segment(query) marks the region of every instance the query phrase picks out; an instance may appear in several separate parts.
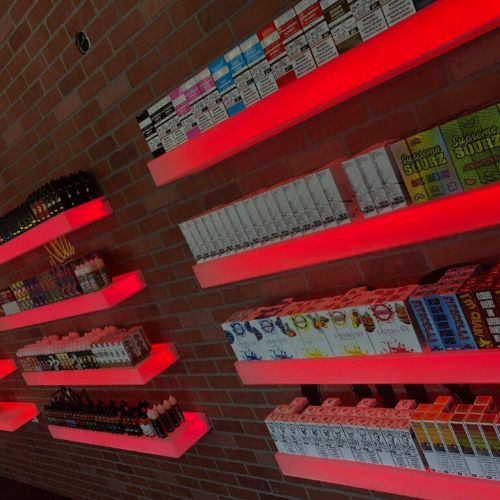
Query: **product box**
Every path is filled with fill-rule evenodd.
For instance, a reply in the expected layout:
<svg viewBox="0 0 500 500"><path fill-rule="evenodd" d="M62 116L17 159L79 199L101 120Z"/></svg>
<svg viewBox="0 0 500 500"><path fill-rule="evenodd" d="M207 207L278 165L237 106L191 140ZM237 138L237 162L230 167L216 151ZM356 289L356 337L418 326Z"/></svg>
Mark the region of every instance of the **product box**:
<svg viewBox="0 0 500 500"><path fill-rule="evenodd" d="M242 250L242 245L230 220L223 206L213 211L212 217L217 221L217 224L221 226L223 232L229 241L228 252L237 252Z"/></svg>
<svg viewBox="0 0 500 500"><path fill-rule="evenodd" d="M500 110L494 105L487 108L450 121L439 127L461 183L464 190L494 182L500 179Z"/></svg>
<svg viewBox="0 0 500 500"><path fill-rule="evenodd" d="M500 297L498 292L499 288L498 282L488 282L486 275L479 283L478 287L475 291L475 296L478 301L484 318L485 318L488 329L496 345L500 344L500 305L498 301Z"/></svg>
<svg viewBox="0 0 500 500"><path fill-rule="evenodd" d="M188 245L193 256L198 263L204 260L203 251L202 249L198 247L198 243L194 236L192 235L191 231L192 221L189 221L179 224L179 228L181 231Z"/></svg>
<svg viewBox="0 0 500 500"><path fill-rule="evenodd" d="M350 8L354 16L355 20L363 41L365 41L386 30L388 27L384 14L382 10L380 0L350 0Z"/></svg>
<svg viewBox="0 0 500 500"><path fill-rule="evenodd" d="M243 199L238 205L243 205L244 208L261 244L266 244L272 241L272 233L267 231L264 221L261 217L257 208L254 197L249 196L249 197ZM244 228L248 231L247 227Z"/></svg>
<svg viewBox="0 0 500 500"><path fill-rule="evenodd" d="M316 63L318 67L322 65L337 56L338 52L335 45L318 0L301 0L294 8Z"/></svg>
<svg viewBox="0 0 500 500"><path fill-rule="evenodd" d="M323 11L325 19L331 33L339 54L343 53L354 47L362 42L362 38L353 15L350 8L348 0L320 0L320 5Z"/></svg>
<svg viewBox="0 0 500 500"><path fill-rule="evenodd" d="M266 191L261 195L266 205L270 215L272 221L277 230L279 239L286 239L290 237L290 233L289 229L281 212L275 197L272 191Z"/></svg>
<svg viewBox="0 0 500 500"><path fill-rule="evenodd" d="M252 196L258 213L260 218L263 222L265 231L267 235L270 235L270 241L276 241L281 239L280 231L275 223L267 204L265 197L265 193L261 193L254 196Z"/></svg>
<svg viewBox="0 0 500 500"><path fill-rule="evenodd" d="M234 231L235 236L238 243L237 244L236 248L243 250L250 248L254 245L253 241L249 237L242 223L237 210L236 209L235 204L231 204L224 207L222 211L229 221Z"/></svg>
<svg viewBox="0 0 500 500"><path fill-rule="evenodd" d="M432 471L439 471L437 456L423 420L426 414L433 405L428 404L419 404L411 417L410 422L412 428L416 439L428 465Z"/></svg>
<svg viewBox="0 0 500 500"><path fill-rule="evenodd" d="M391 210L392 208L381 177L378 172L377 168L369 152L356 157L355 159L369 193L376 209L377 213L383 213Z"/></svg>
<svg viewBox="0 0 500 500"><path fill-rule="evenodd" d="M225 61L224 57L220 57L212 62L208 67L216 86L222 98L223 103L229 116L232 116L246 108L236 86L230 70Z"/></svg>
<svg viewBox="0 0 500 500"><path fill-rule="evenodd" d="M199 217L192 219L192 221L200 237L203 244L203 248L205 248L208 254L208 258L215 258L217 255L217 250L208 232L203 220Z"/></svg>
<svg viewBox="0 0 500 500"><path fill-rule="evenodd" d="M301 234L301 227L288 201L285 191L282 186L278 186L270 191L274 198L281 214L286 227L288 232L291 237L297 236Z"/></svg>
<svg viewBox="0 0 500 500"><path fill-rule="evenodd" d="M170 99L171 99L177 116L183 129L187 139L192 139L200 134L200 130L184 93L182 86L180 86L169 94ZM192 87L189 91L193 92ZM177 139L174 131L174 137Z"/></svg>
<svg viewBox="0 0 500 500"><path fill-rule="evenodd" d="M326 415L317 418L320 434L322 438L324 447L326 452L326 458L339 459L343 459L341 452L334 437L329 420L331 419Z"/></svg>
<svg viewBox="0 0 500 500"><path fill-rule="evenodd" d="M266 58L265 54L258 36L254 34L241 43L239 47L245 59L247 65L250 71L261 98L263 98L279 90L269 62Z"/></svg>
<svg viewBox="0 0 500 500"><path fill-rule="evenodd" d="M222 98L217 88L210 72L208 68L206 68L198 73L195 78L199 89L202 103L202 111L207 110L213 123L217 124L228 118L228 115Z"/></svg>
<svg viewBox="0 0 500 500"><path fill-rule="evenodd" d="M421 452L415 443L415 436L409 421L410 416L407 416L403 419L395 419L393 426L393 435L395 435L401 444L402 450L409 467L418 470L426 470Z"/></svg>
<svg viewBox="0 0 500 500"><path fill-rule="evenodd" d="M165 151L158 134L155 129L151 118L146 110L142 113L136 117L140 128L145 138L147 144L154 158L161 156Z"/></svg>
<svg viewBox="0 0 500 500"><path fill-rule="evenodd" d="M416 10L412 0L381 0L383 14L389 27L394 25L406 18L414 14Z"/></svg>
<svg viewBox="0 0 500 500"><path fill-rule="evenodd" d="M500 472L500 436L496 434L496 429L499 416L496 414L489 413L483 415L480 422L481 426L481 430L482 434L488 445L491 455L493 458L497 471Z"/></svg>
<svg viewBox="0 0 500 500"><path fill-rule="evenodd" d="M275 23L271 22L258 32L257 35L261 43L262 48L269 63L277 85L280 88L289 83L297 78L289 56L285 48Z"/></svg>
<svg viewBox="0 0 500 500"><path fill-rule="evenodd" d="M343 428L344 417L340 415L331 415L333 416L327 417L333 436L334 441L343 459L351 461L357 461L349 443L346 435Z"/></svg>
<svg viewBox="0 0 500 500"><path fill-rule="evenodd" d="M181 88L186 98L188 104L193 114L194 119L200 131L202 132L212 127L214 123L207 107L205 103L203 94L198 85L195 76L183 84Z"/></svg>
<svg viewBox="0 0 500 500"><path fill-rule="evenodd" d="M175 121L175 110L173 104L168 96L167 95L148 109L148 113L153 123L154 127L159 139L161 142L165 151L169 151L175 148L176 144L173 132L173 125Z"/></svg>
<svg viewBox="0 0 500 500"><path fill-rule="evenodd" d="M344 202L332 175L331 169L325 169L317 172L318 178L323 188L324 193L334 212L336 221L338 225L350 222L350 218Z"/></svg>
<svg viewBox="0 0 500 500"><path fill-rule="evenodd" d="M359 206L360 210L364 217L370 217L377 214L374 203L369 192L358 165L355 159L343 161L342 166L347 176Z"/></svg>
<svg viewBox="0 0 500 500"><path fill-rule="evenodd" d="M314 173L303 177L311 196L320 216L322 225L325 228L333 227L337 225L333 208L326 196L317 173Z"/></svg>
<svg viewBox="0 0 500 500"><path fill-rule="evenodd" d="M209 214L204 214L197 218L201 223L197 226L198 228L204 226L206 230L207 235L216 251L216 256L221 257L225 252L225 242L224 242L221 234L219 234L218 230Z"/></svg>
<svg viewBox="0 0 500 500"><path fill-rule="evenodd" d="M301 204L305 211L309 224L314 231L323 228L322 220L317 207L313 199L309 190L306 182L304 178L300 178L293 181Z"/></svg>
<svg viewBox="0 0 500 500"><path fill-rule="evenodd" d="M357 432L356 423L356 417L352 416L349 416L344 418L342 422L342 426L346 439L347 443L351 449L352 453L354 457L355 461L362 462L370 462L370 461L364 450Z"/></svg>
<svg viewBox="0 0 500 500"><path fill-rule="evenodd" d="M260 99L260 95L255 83L252 75L248 67L245 59L239 46L236 46L223 56L230 70L233 80L246 108L259 101Z"/></svg>
<svg viewBox="0 0 500 500"><path fill-rule="evenodd" d="M427 306L445 349L448 350L461 349L461 343L458 337L456 330L449 317L439 294L440 290L438 284L431 289L432 295L425 296L425 301Z"/></svg>
<svg viewBox="0 0 500 500"><path fill-rule="evenodd" d="M233 204L232 206L234 209L239 220L240 220L245 232L252 247L257 246L261 246L261 241L260 237L257 233L257 229L254 225L247 211L246 206L242 200ZM236 219L233 220L236 222Z"/></svg>
<svg viewBox="0 0 500 500"><path fill-rule="evenodd" d="M234 247L228 233L227 233L217 210L213 210L207 213L207 218L209 218L215 230L215 235L219 238L220 242L220 246L222 247L224 256L225 255L234 253Z"/></svg>
<svg viewBox="0 0 500 500"><path fill-rule="evenodd" d="M392 466L396 465L393 458L388 445L384 436L383 429L385 425L385 419L376 417L370 419L369 423L367 424L375 451L376 451L381 463L384 465Z"/></svg>
<svg viewBox="0 0 500 500"><path fill-rule="evenodd" d="M450 424L453 414L446 412L439 412L433 424L437 427L441 439L444 444L449 455L455 471L455 474L463 476L468 476L470 473L463 455L452 431L451 432Z"/></svg>
<svg viewBox="0 0 500 500"><path fill-rule="evenodd" d="M371 149L369 153L380 177L391 206L393 210L407 206L403 183L396 172L397 168L393 162L392 155L388 147L384 145Z"/></svg>
<svg viewBox="0 0 500 500"><path fill-rule="evenodd" d="M294 182L290 182L281 186L285 195L293 215L299 226L302 234L306 234L312 231L313 229L305 210L305 208L302 204Z"/></svg>
<svg viewBox="0 0 500 500"><path fill-rule="evenodd" d="M238 360L248 361L253 360L262 360L264 356L262 349L262 334L252 329L247 319L248 311L240 311L234 315L221 325L227 340L231 345Z"/></svg>
<svg viewBox="0 0 500 500"><path fill-rule="evenodd" d="M186 132L189 128L189 122L186 122L186 127L183 126L182 118L179 114L181 111L184 115L188 114L187 106L185 102L185 97L179 86L178 88L171 92L168 96L174 106L175 116L171 120L171 129L176 145L180 145L186 142L188 139ZM189 117L185 116L186 120Z"/></svg>
<svg viewBox="0 0 500 500"><path fill-rule="evenodd" d="M299 21L293 8L292 8L277 18L274 22L289 58L297 78L300 78L316 68L316 64Z"/></svg>
<svg viewBox="0 0 500 500"><path fill-rule="evenodd" d="M422 418L422 424L425 428L436 457L437 465L437 471L449 474L456 474L455 469L452 462L451 457L439 432L439 429L435 422L440 412L431 408L431 410L425 413Z"/></svg>

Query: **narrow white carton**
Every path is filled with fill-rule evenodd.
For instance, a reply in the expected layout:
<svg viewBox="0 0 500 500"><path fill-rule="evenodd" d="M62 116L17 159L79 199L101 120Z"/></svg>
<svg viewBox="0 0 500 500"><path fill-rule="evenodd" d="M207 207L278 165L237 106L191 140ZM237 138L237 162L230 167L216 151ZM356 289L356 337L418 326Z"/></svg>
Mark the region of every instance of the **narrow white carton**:
<svg viewBox="0 0 500 500"><path fill-rule="evenodd" d="M317 173L313 173L304 178L305 181L312 198L321 218L322 224L325 228L336 226L335 214L333 208L327 198L319 179Z"/></svg>
<svg viewBox="0 0 500 500"><path fill-rule="evenodd" d="M319 212L309 190L306 182L304 178L301 178L294 181L295 186L301 203L305 210L306 215L310 225L314 231L318 230L323 228L322 220Z"/></svg>
<svg viewBox="0 0 500 500"><path fill-rule="evenodd" d="M392 208L377 169L370 154L366 153L367 154L360 155L356 157L356 161L375 206L378 213L384 213L392 210Z"/></svg>
<svg viewBox="0 0 500 500"><path fill-rule="evenodd" d="M295 216L289 203L283 186L276 187L270 191L274 198L285 223L288 232L291 237L293 237L301 234L301 227Z"/></svg>
<svg viewBox="0 0 500 500"><path fill-rule="evenodd" d="M299 225L302 234L306 234L312 231L312 227L308 217L304 208L301 202L294 182L290 182L282 186L284 192L287 199L292 212Z"/></svg>
<svg viewBox="0 0 500 500"><path fill-rule="evenodd" d="M329 202L334 212L336 221L338 225L350 222L350 218L340 193L331 173L330 169L325 169L317 172L317 175L323 188L325 195Z"/></svg>
<svg viewBox="0 0 500 500"><path fill-rule="evenodd" d="M344 169L351 185L362 214L366 217L370 217L377 214L374 204L360 170L355 159L351 159L343 162L342 166Z"/></svg>

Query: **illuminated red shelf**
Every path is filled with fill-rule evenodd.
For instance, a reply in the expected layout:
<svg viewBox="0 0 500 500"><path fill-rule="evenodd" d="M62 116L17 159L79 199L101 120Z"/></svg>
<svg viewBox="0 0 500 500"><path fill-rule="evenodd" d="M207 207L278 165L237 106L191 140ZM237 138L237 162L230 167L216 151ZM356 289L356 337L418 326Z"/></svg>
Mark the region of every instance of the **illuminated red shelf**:
<svg viewBox="0 0 500 500"><path fill-rule="evenodd" d="M23 372L22 374L27 385L34 386L97 386L120 385L144 385L175 363L179 358L178 354L173 344L166 343L162 344L154 344L150 355L140 363L133 367L106 368L98 369L49 371L43 372Z"/></svg>
<svg viewBox="0 0 500 500"><path fill-rule="evenodd" d="M429 61L497 27L500 15L500 3L496 0L475 0L473 16L470 1L440 0L421 11L324 65L300 79L295 81L247 109L148 163L149 169L158 187L209 167L318 114L348 99Z"/></svg>
<svg viewBox="0 0 500 500"><path fill-rule="evenodd" d="M65 211L32 228L0 246L0 264L5 263L47 243L52 240L58 238L103 218L109 215L113 212L111 207L108 202L104 197L100 197Z"/></svg>
<svg viewBox="0 0 500 500"><path fill-rule="evenodd" d="M464 477L432 472L378 465L280 453L276 453L275 457L283 475L326 482L327 483L400 495L407 497L432 500L455 500L488 499L500 498L500 482L489 480Z"/></svg>
<svg viewBox="0 0 500 500"><path fill-rule="evenodd" d="M488 186L421 204L417 204L370 218L317 232L204 262L196 264L193 269L202 288L212 287L319 264L423 242L499 225L500 221L500 210L495 210L500 200L500 182Z"/></svg>
<svg viewBox="0 0 500 500"><path fill-rule="evenodd" d="M31 403L7 402L0 402L0 431L13 432L37 416L39 412L35 404Z"/></svg>
<svg viewBox="0 0 500 500"><path fill-rule="evenodd" d="M7 376L16 370L17 368L13 360L9 359L3 359L5 360L0 360L0 379L1 379Z"/></svg>
<svg viewBox="0 0 500 500"><path fill-rule="evenodd" d="M143 436L133 436L65 427L61 426L49 425L48 429L53 438L68 441L131 451L175 458L179 458L209 431L210 427L204 414L195 412L183 412L187 421L164 439L147 437Z"/></svg>
<svg viewBox="0 0 500 500"><path fill-rule="evenodd" d="M458 384L462 383L475 384L500 384L500 349L483 349L474 351L462 350L443 352L405 353L306 359L250 361L236 361L235 367L243 384L250 385L354 384Z"/></svg>
<svg viewBox="0 0 500 500"><path fill-rule="evenodd" d="M134 271L113 278L113 283L96 292L89 293L76 297L0 318L0 331L6 331L14 329L48 322L98 311L110 308L130 297L138 293L146 287L144 277L140 271Z"/></svg>

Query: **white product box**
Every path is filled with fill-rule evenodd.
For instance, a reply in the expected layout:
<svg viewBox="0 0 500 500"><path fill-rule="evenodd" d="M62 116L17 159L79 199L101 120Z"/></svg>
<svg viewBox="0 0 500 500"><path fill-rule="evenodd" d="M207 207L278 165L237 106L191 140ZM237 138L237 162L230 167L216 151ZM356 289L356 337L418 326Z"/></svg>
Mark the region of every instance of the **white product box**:
<svg viewBox="0 0 500 500"><path fill-rule="evenodd" d="M202 218L201 217L197 217L192 220L199 234L204 246L208 253L209 258L215 258L217 255L217 249L211 238L209 234Z"/></svg>
<svg viewBox="0 0 500 500"><path fill-rule="evenodd" d="M464 426L477 459L482 470L483 476L488 479L493 479L497 480L499 476L493 457L490 453L489 448L481 430L480 420L482 415L477 415L469 414L466 419Z"/></svg>
<svg viewBox="0 0 500 500"><path fill-rule="evenodd" d="M169 151L175 148L176 144L172 128L173 120L175 117L175 109L168 95L167 95L150 108L147 110L152 119L156 131L165 151Z"/></svg>
<svg viewBox="0 0 500 500"><path fill-rule="evenodd" d="M354 428L356 428L357 436L363 450L364 454L367 459L369 463L377 464L381 464L382 462L378 454L373 442L371 435L371 430L369 426L371 419L366 417L360 417L358 420L359 424Z"/></svg>
<svg viewBox="0 0 500 500"><path fill-rule="evenodd" d="M380 5L380 0L355 0L350 2L350 8L353 13L355 20L363 41L367 40L387 29L388 27L384 14Z"/></svg>
<svg viewBox="0 0 500 500"><path fill-rule="evenodd" d="M317 175L323 188L325 195L329 202L334 212L336 221L338 225L350 222L350 218L340 193L331 173L330 169L325 169L317 172Z"/></svg>
<svg viewBox="0 0 500 500"><path fill-rule="evenodd" d="M249 69L239 46L236 46L223 56L230 70L236 86L245 106L248 107L260 100L260 96L252 75Z"/></svg>
<svg viewBox="0 0 500 500"><path fill-rule="evenodd" d="M389 27L393 25L410 16L416 12L413 2L413 0L381 0L382 8L385 18Z"/></svg>
<svg viewBox="0 0 500 500"><path fill-rule="evenodd" d="M355 159L351 159L343 162L342 166L349 180L362 214L366 217L377 215L376 209L360 170Z"/></svg>
<svg viewBox="0 0 500 500"><path fill-rule="evenodd" d="M242 52L260 95L262 99L278 90L278 86L274 77L271 66L266 58L265 54L258 36L255 34L248 38L243 42L239 46Z"/></svg>
<svg viewBox="0 0 500 500"><path fill-rule="evenodd" d="M240 251L250 248L252 244L246 232L238 214L233 203L224 207L221 211L227 218L231 226L234 231L236 242L236 248Z"/></svg>
<svg viewBox="0 0 500 500"><path fill-rule="evenodd" d="M185 142L184 137L179 130L181 127L186 138L186 140L196 137L200 132L195 120L191 109L187 101L187 99L181 87L179 87L169 94L169 95L175 110L178 120L177 129L174 133L174 138L178 144Z"/></svg>
<svg viewBox="0 0 500 500"><path fill-rule="evenodd" d="M178 225L188 245L193 256L198 263L204 259L203 255L203 251L198 246L198 244L191 232L191 226L190 221L182 223Z"/></svg>
<svg viewBox="0 0 500 500"><path fill-rule="evenodd" d="M228 115L221 96L217 88L208 68L206 68L196 75L196 80L202 99L202 110L207 110L214 124L220 123L221 122L228 118Z"/></svg>
<svg viewBox="0 0 500 500"><path fill-rule="evenodd" d="M212 219L209 214L205 214L199 217L205 227L209 237L216 250L217 256L222 256L225 252L225 245L223 240L221 236L218 232L214 224Z"/></svg>
<svg viewBox="0 0 500 500"><path fill-rule="evenodd" d="M322 219L309 190L306 182L304 178L300 178L293 182L297 191L301 205L304 207L306 215L310 225L314 231L318 230L323 228Z"/></svg>
<svg viewBox="0 0 500 500"><path fill-rule="evenodd" d="M409 468L409 464L405 454L403 450L403 446L396 431L397 424L391 419L384 419L384 422L380 429L387 445L387 448L395 465L398 467Z"/></svg>
<svg viewBox="0 0 500 500"><path fill-rule="evenodd" d="M396 171L396 167L392 162L386 147L383 146L372 150L371 149L370 154L381 178L390 203L393 209L401 208L407 206L402 185L397 176Z"/></svg>
<svg viewBox="0 0 500 500"><path fill-rule="evenodd" d="M297 357L296 353L286 341L287 335L284 326L281 322L279 316L270 316L263 318L259 318L251 320L251 324L260 331L263 337L262 341L263 343L262 348L265 352L264 359L274 360L283 359L289 359Z"/></svg>
<svg viewBox="0 0 500 500"><path fill-rule="evenodd" d="M234 247L223 225L219 215L218 211L214 210L206 214L211 221L217 235L221 243L222 248L225 255L234 253Z"/></svg>
<svg viewBox="0 0 500 500"><path fill-rule="evenodd" d="M155 158L159 156L164 153L164 149L160 139L156 131L152 120L146 110L140 115L136 118L138 122L140 128L145 138L147 144L151 152Z"/></svg>
<svg viewBox="0 0 500 500"><path fill-rule="evenodd" d="M384 425L384 419L380 418L374 418L368 425L368 427L374 448L377 453L381 463L385 465L391 466L395 466L395 464L391 453L389 449L381 428L379 427Z"/></svg>
<svg viewBox="0 0 500 500"><path fill-rule="evenodd" d="M271 436L275 443L276 447L279 452L286 452L284 440L282 438L282 434L279 429L279 422L275 419L279 418L271 414L266 417L264 421Z"/></svg>
<svg viewBox="0 0 500 500"><path fill-rule="evenodd" d="M224 331L228 333L234 337L234 343L233 348L239 360L259 360L263 359L265 353L263 352L262 345L262 336L256 335L254 331L249 331L248 327L250 327L248 320L240 320L236 321L231 321L227 322L222 325Z"/></svg>
<svg viewBox="0 0 500 500"><path fill-rule="evenodd" d="M242 247L238 236L224 207L215 210L216 216L220 221L225 233L229 240L233 251L237 252L241 251Z"/></svg>
<svg viewBox="0 0 500 500"><path fill-rule="evenodd" d="M334 443L339 451L343 460L357 461L349 443L346 435L344 431L341 417L331 416L332 417L327 417L333 436Z"/></svg>
<svg viewBox="0 0 500 500"><path fill-rule="evenodd" d="M419 448L416 446L411 427L407 420L396 420L395 431L402 446L403 451L408 463L409 467L418 470L426 470Z"/></svg>
<svg viewBox="0 0 500 500"><path fill-rule="evenodd" d="M264 228L267 235L270 235L270 241L276 241L281 239L279 231L269 210L264 197L264 192L253 197L256 208L259 215L264 224Z"/></svg>
<svg viewBox="0 0 500 500"><path fill-rule="evenodd" d="M360 440L357 427L352 423L353 417L350 418L346 418L342 425L347 442L351 449L354 457L356 461L361 462L371 462L365 452Z"/></svg>
<svg viewBox="0 0 500 500"><path fill-rule="evenodd" d="M318 427L316 423L311 421L309 417L302 415L298 415L298 427L304 450L305 455L319 457L317 445L317 433L313 432L313 428L317 428Z"/></svg>
<svg viewBox="0 0 500 500"><path fill-rule="evenodd" d="M393 210L383 185L382 180L374 163L370 154L366 153L367 154L360 155L355 158L360 171L376 209L379 214Z"/></svg>
<svg viewBox="0 0 500 500"><path fill-rule="evenodd" d="M272 191L266 191L261 195L265 202L269 212L272 220L277 230L280 239L286 239L290 237L290 233Z"/></svg>
<svg viewBox="0 0 500 500"><path fill-rule="evenodd" d="M298 79L316 68L315 62L306 38L303 32L293 7L274 20L274 23L278 31L286 51L288 54L295 73Z"/></svg>
<svg viewBox="0 0 500 500"><path fill-rule="evenodd" d="M282 186L278 186L280 187L275 188L270 191L274 198L281 214L283 218L285 225L290 236L293 237L301 234L301 227L295 216L289 203L286 195L285 191Z"/></svg>
<svg viewBox="0 0 500 500"><path fill-rule="evenodd" d="M294 8L316 63L318 67L322 65L337 56L338 52L335 45L318 0L301 0Z"/></svg>
<svg viewBox="0 0 500 500"><path fill-rule="evenodd" d="M306 234L312 232L312 228L308 218L304 207L301 202L294 182L290 182L281 186L285 194L286 198L288 202L293 215L299 226L302 234Z"/></svg>
<svg viewBox="0 0 500 500"><path fill-rule="evenodd" d="M242 200L234 204L233 206L235 210L247 236L252 247L257 246L261 246L261 240L246 209L245 205Z"/></svg>
<svg viewBox="0 0 500 500"><path fill-rule="evenodd" d="M343 458L339 448L333 434L329 421L330 420L328 416L323 416L318 418L319 429L322 436L327 458L339 459Z"/></svg>
<svg viewBox="0 0 500 500"><path fill-rule="evenodd" d="M434 420L438 413L427 412L423 418L422 423L429 438L432 449L433 449L436 461L436 471L443 472L449 474L455 474L455 470L450 456L447 452L441 440L440 434L437 428L434 424Z"/></svg>
<svg viewBox="0 0 500 500"><path fill-rule="evenodd" d="M436 453L429 435L426 428L425 424L419 419L415 421L412 417L411 424L415 434L417 435L421 451L422 451L426 461L432 471L438 471L439 469ZM422 416L425 414L423 412Z"/></svg>
<svg viewBox="0 0 500 500"><path fill-rule="evenodd" d="M312 198L321 218L322 224L326 228L333 227L337 225L335 218L335 213L326 196L319 179L317 173L313 173L304 178L305 181Z"/></svg>
<svg viewBox="0 0 500 500"><path fill-rule="evenodd" d="M212 127L214 123L206 105L204 101L204 97L197 83L196 77L193 77L184 83L181 88L186 97L188 105L191 109L193 116L200 131L202 132Z"/></svg>
<svg viewBox="0 0 500 500"><path fill-rule="evenodd" d="M287 439L294 443L295 447L295 454L306 456L307 454L306 444L303 439L300 431L300 427L301 423L300 420L301 416L296 414L291 414L286 417L286 435Z"/></svg>
<svg viewBox="0 0 500 500"><path fill-rule="evenodd" d="M260 216L255 203L255 199L252 197L247 197L241 201L255 230L262 245L269 243L272 239L272 234L267 232L264 222Z"/></svg>

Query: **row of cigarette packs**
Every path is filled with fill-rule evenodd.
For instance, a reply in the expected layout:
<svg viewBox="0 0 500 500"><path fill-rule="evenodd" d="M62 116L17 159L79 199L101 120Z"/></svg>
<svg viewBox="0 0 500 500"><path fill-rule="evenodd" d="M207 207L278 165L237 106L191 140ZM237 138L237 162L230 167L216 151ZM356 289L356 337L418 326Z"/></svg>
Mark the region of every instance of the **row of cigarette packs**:
<svg viewBox="0 0 500 500"><path fill-rule="evenodd" d="M304 398L295 398L290 404L278 406L266 419L266 424L280 452L371 463L425 470L425 463L431 471L463 476L500 480L500 415L491 396L477 396L473 404L456 404L451 396L439 396L433 404L417 404L412 400L401 400L394 409L378 408L376 400L369 398L361 400L356 407L343 406L339 398L329 398L320 406L308 406Z"/></svg>
<svg viewBox="0 0 500 500"><path fill-rule="evenodd" d="M48 336L32 344L27 345L17 351L16 355L24 371L50 371L107 368L135 365L144 359L151 351L151 346L142 326L135 326L131 328L119 328L115 326L108 326L103 328L95 328L81 336L76 332L71 332L67 335L60 338L56 336Z"/></svg>
<svg viewBox="0 0 500 500"><path fill-rule="evenodd" d="M481 276L479 266L466 266L448 270L435 285L411 285L390 289L368 290L364 287L355 288L340 296L304 301L287 300L275 306L264 307L236 312L221 326L238 360L269 360L410 352L422 352L422 345L426 345L432 350L468 349L499 347L500 338L497 332L500 324L500 266L496 265Z"/></svg>
<svg viewBox="0 0 500 500"><path fill-rule="evenodd" d="M208 67L164 97L136 118L154 157L157 157L193 138L211 127L248 107L362 42L374 36L409 16L433 0L302 0L295 7L288 10L257 33L211 63Z"/></svg>

